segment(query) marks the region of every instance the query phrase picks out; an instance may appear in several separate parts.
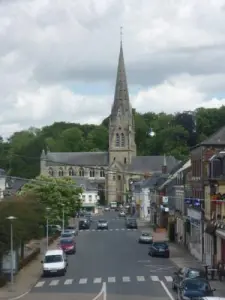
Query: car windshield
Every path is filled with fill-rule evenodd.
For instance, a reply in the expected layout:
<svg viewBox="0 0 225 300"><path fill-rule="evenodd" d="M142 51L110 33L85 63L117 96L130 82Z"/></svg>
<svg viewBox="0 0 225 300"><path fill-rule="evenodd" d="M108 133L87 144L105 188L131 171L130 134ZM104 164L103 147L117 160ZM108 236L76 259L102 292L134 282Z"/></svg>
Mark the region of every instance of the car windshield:
<svg viewBox="0 0 225 300"><path fill-rule="evenodd" d="M63 261L62 256L63 255L47 255L46 257L45 255L44 263L54 263L61 262Z"/></svg>
<svg viewBox="0 0 225 300"><path fill-rule="evenodd" d="M168 247L169 246L165 243L154 243L154 247L158 248L162 248L167 249Z"/></svg>
<svg viewBox="0 0 225 300"><path fill-rule="evenodd" d="M106 220L100 220L97 222L102 223L106 223Z"/></svg>
<svg viewBox="0 0 225 300"><path fill-rule="evenodd" d="M150 237L150 234L146 233L142 233L142 236L145 237Z"/></svg>
<svg viewBox="0 0 225 300"><path fill-rule="evenodd" d="M209 283L206 281L205 281L194 279L195 280L190 280L184 281L183 286L185 290L192 290L196 291L196 290L200 291L204 291L211 290Z"/></svg>
<svg viewBox="0 0 225 300"><path fill-rule="evenodd" d="M61 241L60 239L60 244L66 245L74 243L73 242L73 240L71 239L62 239Z"/></svg>

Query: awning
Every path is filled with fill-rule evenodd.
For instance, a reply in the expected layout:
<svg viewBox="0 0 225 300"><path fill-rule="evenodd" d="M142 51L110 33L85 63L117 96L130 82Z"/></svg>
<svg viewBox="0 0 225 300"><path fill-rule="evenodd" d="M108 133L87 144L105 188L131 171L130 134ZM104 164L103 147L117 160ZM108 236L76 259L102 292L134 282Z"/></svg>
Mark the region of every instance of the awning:
<svg viewBox="0 0 225 300"><path fill-rule="evenodd" d="M220 229L217 229L216 231L216 235L222 238L223 239L225 239L225 231Z"/></svg>
<svg viewBox="0 0 225 300"><path fill-rule="evenodd" d="M206 233L212 235L214 235L216 231L217 227L215 221L214 223L212 222L213 223L209 223L206 225L205 232Z"/></svg>
<svg viewBox="0 0 225 300"><path fill-rule="evenodd" d="M82 207L95 207L98 206L94 203L84 203L83 202Z"/></svg>

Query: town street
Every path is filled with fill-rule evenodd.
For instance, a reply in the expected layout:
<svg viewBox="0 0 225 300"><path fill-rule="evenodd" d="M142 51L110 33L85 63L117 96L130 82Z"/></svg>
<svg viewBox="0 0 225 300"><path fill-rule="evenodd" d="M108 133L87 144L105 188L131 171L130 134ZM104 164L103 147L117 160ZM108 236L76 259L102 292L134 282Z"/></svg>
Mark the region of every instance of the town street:
<svg viewBox="0 0 225 300"><path fill-rule="evenodd" d="M140 230L127 230L125 227L125 221L123 218L119 219L117 212L105 212L103 216L94 217L90 231L81 231L77 239L77 253L68 257L69 266L66 277L40 278L30 294L26 298L33 299L40 299L47 296L49 300L59 298L91 300L101 291L104 282L105 284L108 300L119 299L163 299L168 300L170 298L167 292L167 288L171 294L171 285L172 275L174 271L174 266L169 259L149 257L147 253L148 245L140 245L137 241L140 234ZM96 231L96 220L102 218L107 219L109 223L109 231Z"/></svg>

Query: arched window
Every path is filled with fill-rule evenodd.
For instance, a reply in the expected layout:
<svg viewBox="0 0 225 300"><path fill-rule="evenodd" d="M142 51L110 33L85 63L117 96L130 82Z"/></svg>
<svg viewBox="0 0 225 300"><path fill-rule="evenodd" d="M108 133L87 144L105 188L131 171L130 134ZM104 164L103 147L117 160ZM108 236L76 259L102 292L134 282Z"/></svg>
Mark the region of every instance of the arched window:
<svg viewBox="0 0 225 300"><path fill-rule="evenodd" d="M89 171L90 177L95 177L95 170L94 169L90 169L90 173Z"/></svg>
<svg viewBox="0 0 225 300"><path fill-rule="evenodd" d="M115 143L116 147L120 147L120 136L118 132L116 135L116 139Z"/></svg>
<svg viewBox="0 0 225 300"><path fill-rule="evenodd" d="M79 175L80 177L84 177L84 170L85 169L81 168L79 170Z"/></svg>
<svg viewBox="0 0 225 300"><path fill-rule="evenodd" d="M104 169L101 169L100 172L100 177L105 177L105 174Z"/></svg>
<svg viewBox="0 0 225 300"><path fill-rule="evenodd" d="M58 172L58 176L61 177L62 177L64 173L62 168L60 168Z"/></svg>
<svg viewBox="0 0 225 300"><path fill-rule="evenodd" d="M52 168L49 168L48 172L49 176L54 176L54 172Z"/></svg>
<svg viewBox="0 0 225 300"><path fill-rule="evenodd" d="M125 147L125 137L123 132L121 135L121 147Z"/></svg>
<svg viewBox="0 0 225 300"><path fill-rule="evenodd" d="M69 169L69 176L74 176L75 174L75 173L72 167Z"/></svg>

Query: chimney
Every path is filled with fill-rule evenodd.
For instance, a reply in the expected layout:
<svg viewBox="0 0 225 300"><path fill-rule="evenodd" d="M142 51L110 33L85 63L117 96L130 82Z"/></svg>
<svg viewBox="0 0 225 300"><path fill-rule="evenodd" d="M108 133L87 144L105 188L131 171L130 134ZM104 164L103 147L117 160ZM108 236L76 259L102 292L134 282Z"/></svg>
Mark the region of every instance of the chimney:
<svg viewBox="0 0 225 300"><path fill-rule="evenodd" d="M166 156L164 153L164 156L162 168L162 174L167 174L167 163Z"/></svg>

